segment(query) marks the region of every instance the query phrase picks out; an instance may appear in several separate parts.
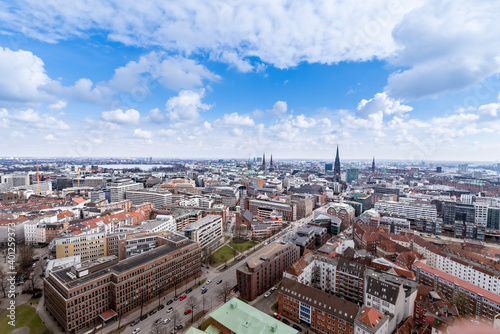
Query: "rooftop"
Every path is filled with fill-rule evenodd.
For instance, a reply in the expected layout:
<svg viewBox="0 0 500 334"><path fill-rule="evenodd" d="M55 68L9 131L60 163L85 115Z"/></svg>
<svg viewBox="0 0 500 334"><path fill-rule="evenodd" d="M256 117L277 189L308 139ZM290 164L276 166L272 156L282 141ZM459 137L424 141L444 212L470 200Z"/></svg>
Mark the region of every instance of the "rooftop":
<svg viewBox="0 0 500 334"><path fill-rule="evenodd" d="M254 268L266 261L262 259L267 259L269 258L274 254L284 249L289 245L285 244L274 242L264 248L248 259L246 264L251 268Z"/></svg>

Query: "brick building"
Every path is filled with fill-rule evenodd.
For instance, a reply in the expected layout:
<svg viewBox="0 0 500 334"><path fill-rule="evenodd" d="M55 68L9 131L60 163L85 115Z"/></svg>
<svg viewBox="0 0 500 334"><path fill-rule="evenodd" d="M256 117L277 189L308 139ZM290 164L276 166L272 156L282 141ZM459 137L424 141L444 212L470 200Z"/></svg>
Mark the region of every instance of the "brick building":
<svg viewBox="0 0 500 334"><path fill-rule="evenodd" d="M262 249L251 257L236 270L237 279L237 283L240 293L240 297L250 302L269 289L283 277L283 272L300 258L300 249L295 245L287 243L286 244L274 242Z"/></svg>

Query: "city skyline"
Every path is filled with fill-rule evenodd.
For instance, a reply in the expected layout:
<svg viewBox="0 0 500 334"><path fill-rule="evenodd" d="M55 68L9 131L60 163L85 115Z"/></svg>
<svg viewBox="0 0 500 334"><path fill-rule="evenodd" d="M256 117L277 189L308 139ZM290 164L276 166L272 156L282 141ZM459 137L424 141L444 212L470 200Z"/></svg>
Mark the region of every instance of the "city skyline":
<svg viewBox="0 0 500 334"><path fill-rule="evenodd" d="M3 136L0 146L1 156L121 157L130 156L222 158L244 159L272 151L275 159L333 159L335 145L340 145L342 159L369 159L415 161L499 161L493 153L499 148L500 83L497 41L500 33L493 14L498 12L498 4L483 2L416 1L399 4L390 1L363 5L320 3L269 4L256 2L229 5L223 2L199 2L172 4L152 1L147 4L90 4L86 1L75 2L73 6L25 1L15 4L5 3L1 11L0 37L0 130Z"/></svg>

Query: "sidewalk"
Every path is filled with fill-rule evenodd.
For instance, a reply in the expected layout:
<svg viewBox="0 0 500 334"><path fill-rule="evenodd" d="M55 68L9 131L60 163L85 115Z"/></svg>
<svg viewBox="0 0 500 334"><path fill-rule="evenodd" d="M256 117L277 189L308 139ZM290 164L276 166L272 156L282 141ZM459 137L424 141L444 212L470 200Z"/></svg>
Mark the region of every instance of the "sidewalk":
<svg viewBox="0 0 500 334"><path fill-rule="evenodd" d="M37 314L39 315L43 322L45 326L49 329L50 333L55 334L63 334L58 325L51 317L45 309L44 296L42 296L38 303L36 310Z"/></svg>

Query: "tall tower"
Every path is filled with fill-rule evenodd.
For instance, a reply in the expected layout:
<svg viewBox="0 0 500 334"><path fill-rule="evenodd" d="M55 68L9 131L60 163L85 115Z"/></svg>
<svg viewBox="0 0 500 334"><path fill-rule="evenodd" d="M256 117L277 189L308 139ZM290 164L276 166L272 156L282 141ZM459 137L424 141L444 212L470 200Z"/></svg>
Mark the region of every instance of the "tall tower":
<svg viewBox="0 0 500 334"><path fill-rule="evenodd" d="M371 170L372 168L372 174L376 173L375 172L375 161L373 156L372 166Z"/></svg>
<svg viewBox="0 0 500 334"><path fill-rule="evenodd" d="M272 169L273 165L273 161L272 156L271 154L270 161L270 166Z"/></svg>
<svg viewBox="0 0 500 334"><path fill-rule="evenodd" d="M336 159L335 157L334 168L334 181L336 182L340 182L341 180L340 164L339 153L339 149L337 144Z"/></svg>
<svg viewBox="0 0 500 334"><path fill-rule="evenodd" d="M252 166L250 158L250 156L247 163L247 169L250 170L251 170L251 164Z"/></svg>
<svg viewBox="0 0 500 334"><path fill-rule="evenodd" d="M265 153L263 153L263 156L261 170L264 171L265 171L266 167L265 157Z"/></svg>

